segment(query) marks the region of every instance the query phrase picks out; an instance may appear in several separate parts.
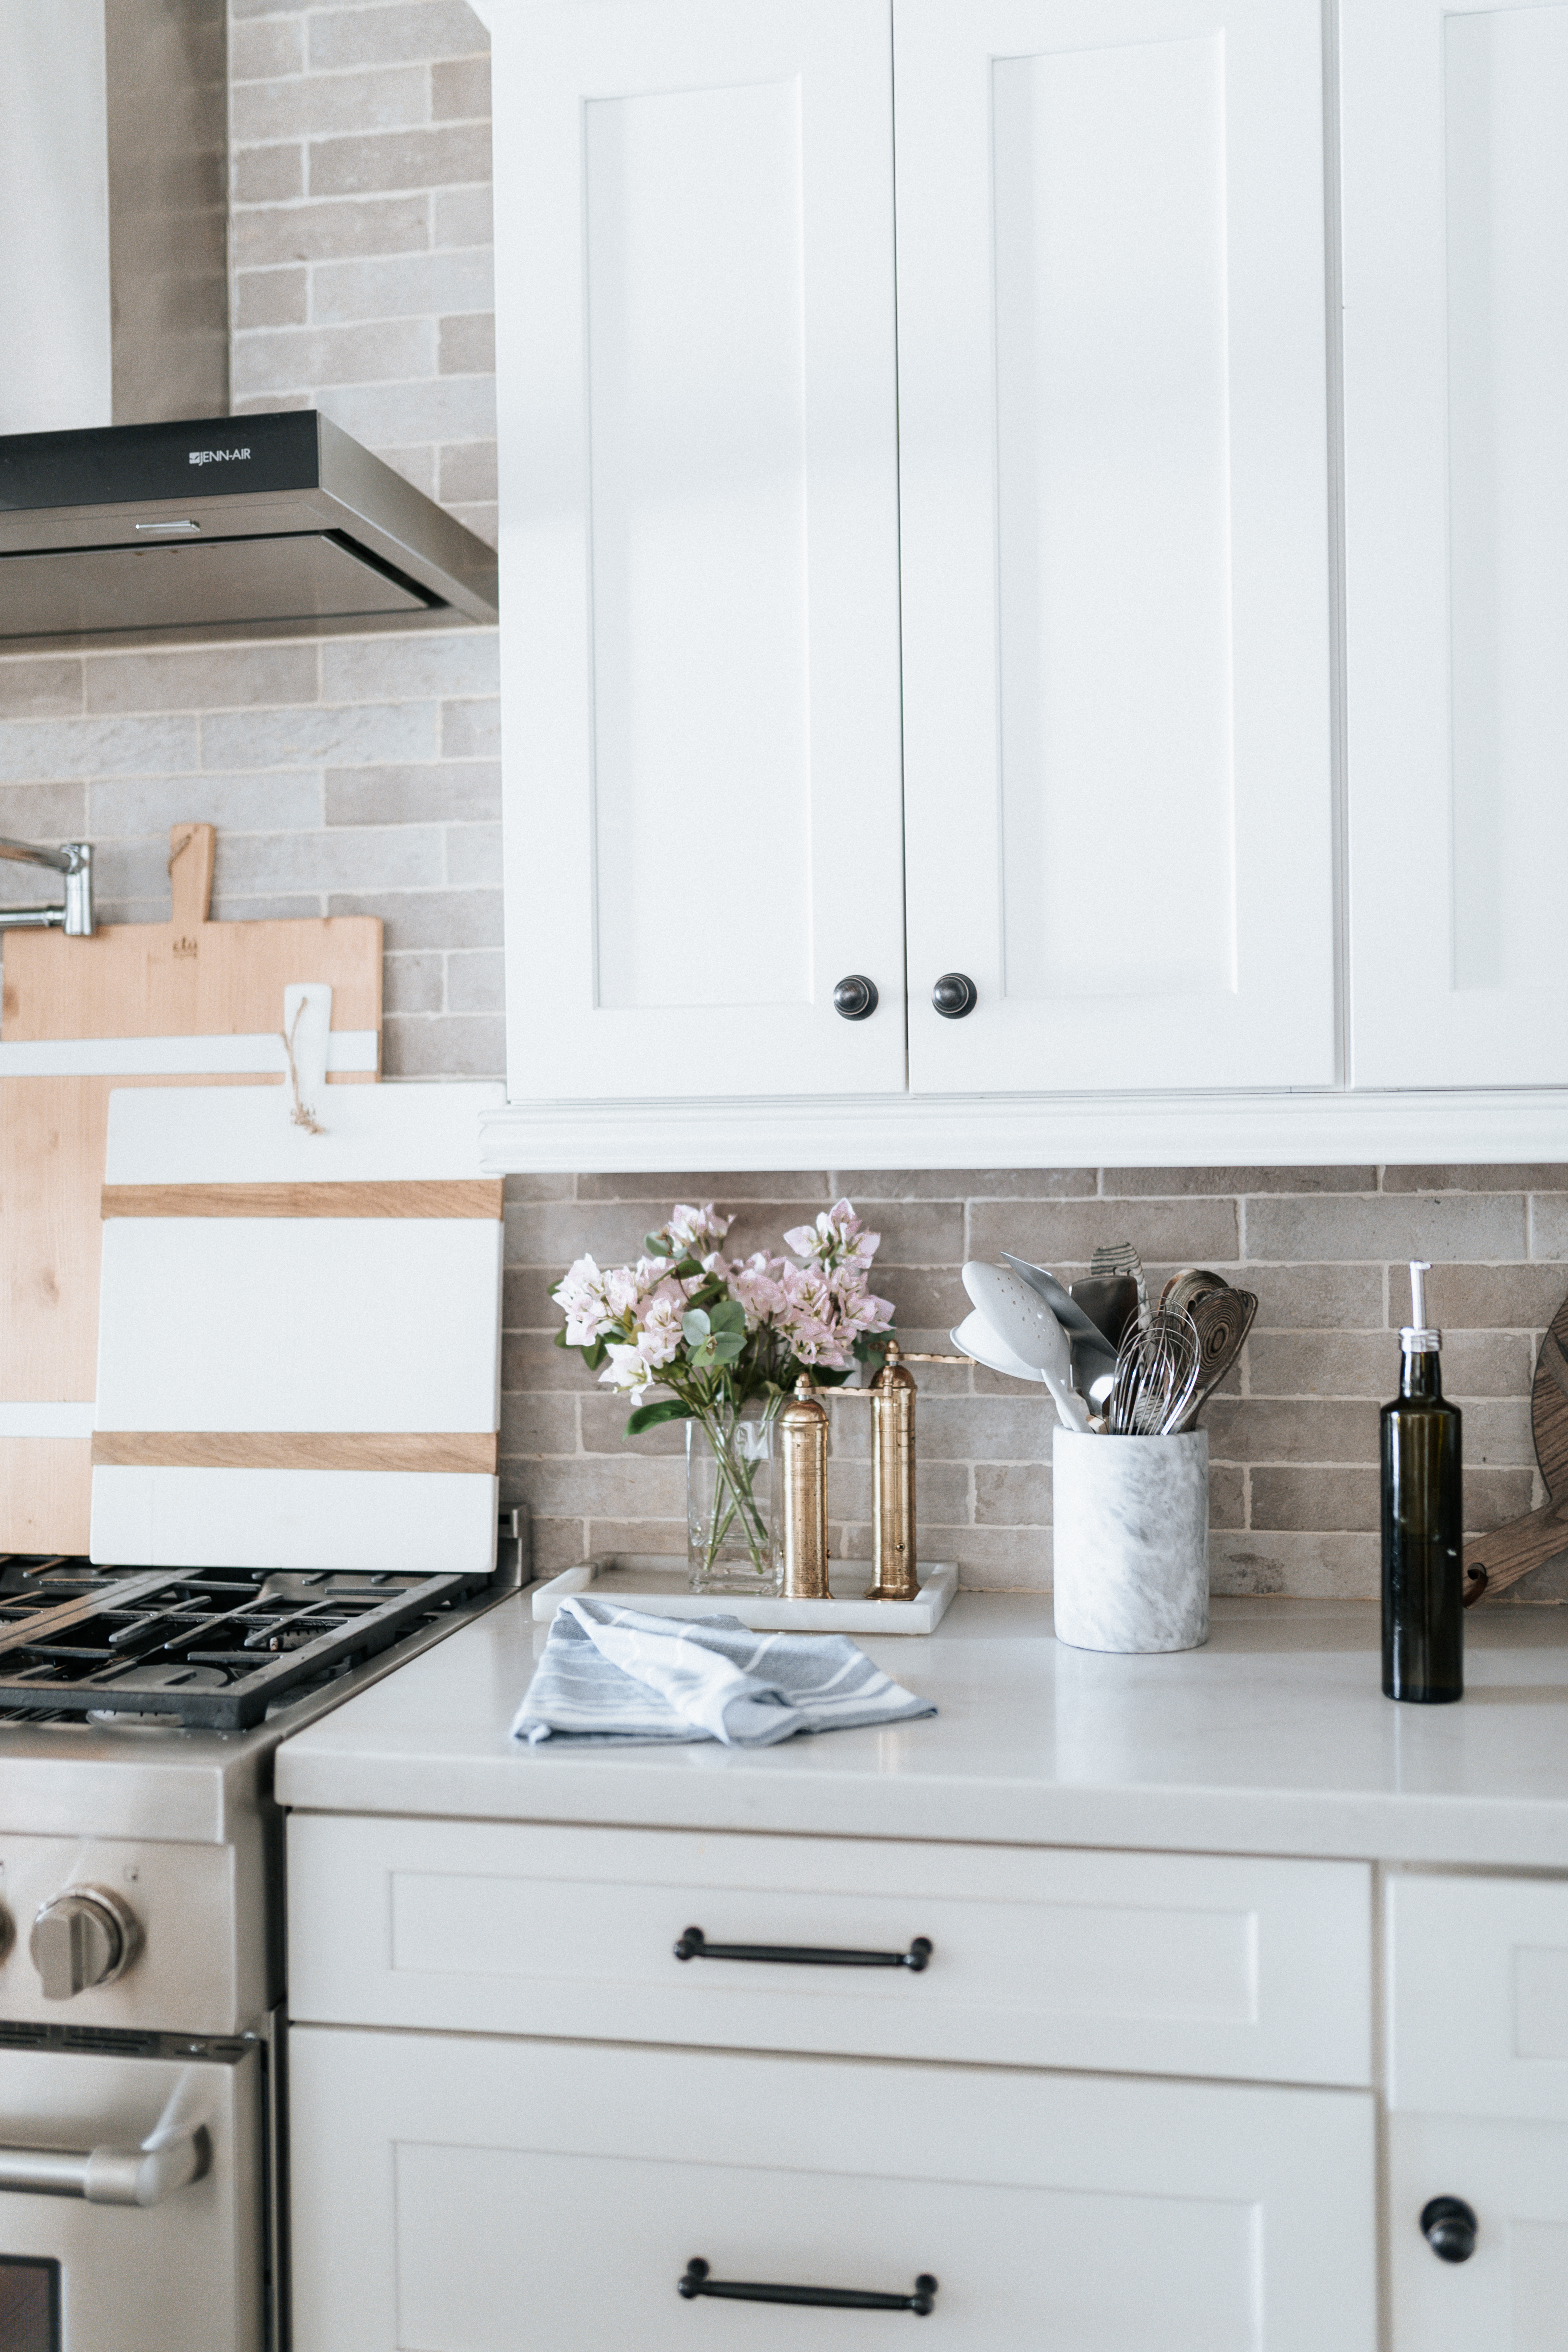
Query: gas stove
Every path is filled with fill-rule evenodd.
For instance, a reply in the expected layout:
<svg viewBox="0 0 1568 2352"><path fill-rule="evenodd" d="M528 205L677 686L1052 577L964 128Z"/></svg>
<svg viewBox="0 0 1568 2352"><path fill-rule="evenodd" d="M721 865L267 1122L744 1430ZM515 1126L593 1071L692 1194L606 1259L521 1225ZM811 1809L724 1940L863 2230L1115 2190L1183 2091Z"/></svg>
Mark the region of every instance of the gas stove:
<svg viewBox="0 0 1568 2352"><path fill-rule="evenodd" d="M488 1586L490 1579L474 1574L259 1571L218 1568L199 1571L98 1566L79 1557L11 1558L0 1570L0 1723L128 1717L235 1732L262 1722L280 1703L331 1682Z"/></svg>

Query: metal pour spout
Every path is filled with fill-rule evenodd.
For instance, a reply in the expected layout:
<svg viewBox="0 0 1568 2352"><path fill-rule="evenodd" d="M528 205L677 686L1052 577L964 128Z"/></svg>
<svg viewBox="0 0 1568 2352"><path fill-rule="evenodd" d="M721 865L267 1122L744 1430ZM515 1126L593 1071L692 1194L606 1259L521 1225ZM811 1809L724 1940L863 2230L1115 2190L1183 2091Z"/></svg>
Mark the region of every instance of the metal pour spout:
<svg viewBox="0 0 1568 2352"><path fill-rule="evenodd" d="M61 929L67 937L91 937L95 929L91 884L91 845L87 843L68 843L56 849L0 837L0 859L35 865L60 872L65 877L64 904L40 907L0 908L0 929L31 928Z"/></svg>

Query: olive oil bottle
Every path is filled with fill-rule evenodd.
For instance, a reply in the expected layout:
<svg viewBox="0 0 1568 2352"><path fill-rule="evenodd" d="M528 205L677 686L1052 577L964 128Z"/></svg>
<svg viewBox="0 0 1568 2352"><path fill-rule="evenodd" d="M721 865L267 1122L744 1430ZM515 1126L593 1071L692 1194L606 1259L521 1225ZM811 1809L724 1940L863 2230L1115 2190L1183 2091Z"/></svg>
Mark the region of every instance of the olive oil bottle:
<svg viewBox="0 0 1568 2352"><path fill-rule="evenodd" d="M1442 1397L1440 1380L1440 1332L1426 1324L1424 1282L1430 1262L1411 1262L1412 1322L1402 1330L1401 1394L1381 1412L1383 1691L1389 1699L1442 1705L1463 1696L1461 1412Z"/></svg>

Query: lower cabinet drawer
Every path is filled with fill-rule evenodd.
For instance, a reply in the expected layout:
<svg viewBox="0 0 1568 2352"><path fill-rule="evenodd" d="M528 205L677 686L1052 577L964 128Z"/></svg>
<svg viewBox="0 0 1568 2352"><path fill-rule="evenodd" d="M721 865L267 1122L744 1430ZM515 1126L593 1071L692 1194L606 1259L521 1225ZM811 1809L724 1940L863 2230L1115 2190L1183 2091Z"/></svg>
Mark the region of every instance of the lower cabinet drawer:
<svg viewBox="0 0 1568 2352"><path fill-rule="evenodd" d="M1389 2003L1390 2105L1399 2112L1568 2121L1568 1883L1510 1878L1391 1873L1386 1895Z"/></svg>
<svg viewBox="0 0 1568 2352"><path fill-rule="evenodd" d="M1559 2352L1568 2337L1568 2126L1438 2117L1394 2116L1389 2126L1389 2231L1394 2352ZM1440 2259L1422 2232L1422 2220L1438 2198L1460 2201L1475 2220L1474 2252L1460 2261Z"/></svg>
<svg viewBox="0 0 1568 2352"><path fill-rule="evenodd" d="M1362 2093L1121 2081L974 2069L298 2028L290 2035L294 2352L822 2352L902 2339L900 2315L782 2301L684 2299L678 2288L697 2259L711 2282L910 2296L920 2277L935 2278L932 2343L974 2352L1370 2352L1377 2345L1373 2098Z"/></svg>
<svg viewBox="0 0 1568 2352"><path fill-rule="evenodd" d="M289 2002L296 2020L1327 2084L1371 2081L1371 1875L1360 1864L966 1847L941 1844L294 1815L289 1828ZM675 1955L686 1929L701 1929L705 1947L911 1955L922 1937L931 1948L923 1969Z"/></svg>

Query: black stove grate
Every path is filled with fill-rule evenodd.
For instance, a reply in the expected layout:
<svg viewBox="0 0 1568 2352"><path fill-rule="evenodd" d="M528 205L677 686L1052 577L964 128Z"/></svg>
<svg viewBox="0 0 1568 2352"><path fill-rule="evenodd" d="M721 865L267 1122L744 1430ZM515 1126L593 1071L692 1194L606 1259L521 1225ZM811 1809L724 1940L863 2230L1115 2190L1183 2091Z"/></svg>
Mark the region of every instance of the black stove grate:
<svg viewBox="0 0 1568 2352"><path fill-rule="evenodd" d="M280 1697L376 1654L489 1583L488 1574L103 1569L80 1559L40 1559L8 1561L0 1571L0 1711L23 1718L110 1716L156 1717L196 1727L240 1731L258 1722Z"/></svg>

